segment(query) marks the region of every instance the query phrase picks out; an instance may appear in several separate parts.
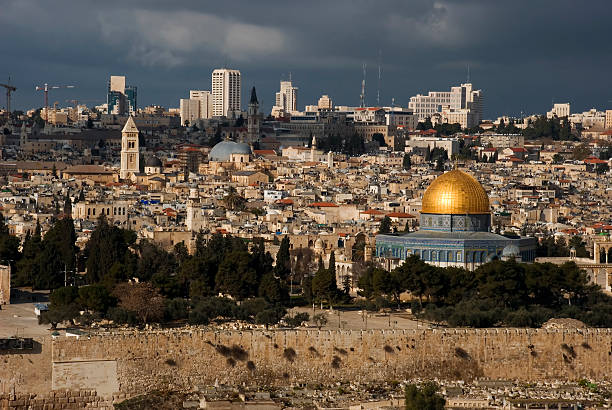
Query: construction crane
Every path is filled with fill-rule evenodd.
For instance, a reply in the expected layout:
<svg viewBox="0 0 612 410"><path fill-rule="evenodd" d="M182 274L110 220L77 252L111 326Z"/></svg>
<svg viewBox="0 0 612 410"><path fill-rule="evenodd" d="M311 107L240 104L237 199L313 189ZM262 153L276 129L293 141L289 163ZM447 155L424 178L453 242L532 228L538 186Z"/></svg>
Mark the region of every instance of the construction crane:
<svg viewBox="0 0 612 410"><path fill-rule="evenodd" d="M16 91L16 87L10 85L10 78L9 76L7 84L0 83L0 86L4 87L6 89L7 103L7 107L6 105L8 117L10 120L10 115L11 111L10 107L11 97L11 93L15 91Z"/></svg>
<svg viewBox="0 0 612 410"><path fill-rule="evenodd" d="M43 91L44 93L45 118L45 122L48 122L48 108L49 110L48 101L48 93L50 89L74 88L76 87L74 85L70 85L60 86L49 85L45 82L43 86L36 86L35 90L39 91Z"/></svg>

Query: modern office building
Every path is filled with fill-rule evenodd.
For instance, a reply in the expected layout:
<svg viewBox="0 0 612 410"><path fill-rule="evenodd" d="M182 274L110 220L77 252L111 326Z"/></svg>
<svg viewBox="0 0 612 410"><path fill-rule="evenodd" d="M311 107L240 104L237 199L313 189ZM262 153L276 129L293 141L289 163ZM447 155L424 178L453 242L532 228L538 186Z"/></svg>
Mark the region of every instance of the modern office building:
<svg viewBox="0 0 612 410"><path fill-rule="evenodd" d="M416 96L411 97L408 108L417 116L419 121L423 121L437 113L441 113L443 107L448 107L448 112L463 110L470 110L473 121L477 124L482 120L483 108L483 97L482 90L473 90L472 83L466 83L456 87L452 87L450 91L431 91L426 95L417 94Z"/></svg>
<svg viewBox="0 0 612 410"><path fill-rule="evenodd" d="M333 102L331 98L327 95L321 95L323 96L319 98L318 103L318 107L319 109L330 110L333 108Z"/></svg>
<svg viewBox="0 0 612 410"><path fill-rule="evenodd" d="M200 101L195 99L180 99L180 111L181 125L185 126L188 125L193 125L200 117Z"/></svg>
<svg viewBox="0 0 612 410"><path fill-rule="evenodd" d="M213 108L212 95L210 91L204 90L190 90L190 99L199 101L199 114L198 118L205 119L212 118L213 114Z"/></svg>
<svg viewBox="0 0 612 410"><path fill-rule="evenodd" d="M202 90L190 90L190 99L180 99L180 108L181 125L185 125L187 120L191 126L199 119L207 119L212 118L213 105L211 92Z"/></svg>
<svg viewBox="0 0 612 410"><path fill-rule="evenodd" d="M280 91L276 93L275 104L275 108L279 110L283 110L284 112L291 113L298 111L297 106L297 94L298 88L293 86L291 80L287 81L280 81Z"/></svg>
<svg viewBox="0 0 612 410"><path fill-rule="evenodd" d="M111 76L108 83L107 102L107 113L120 115L129 114L135 114L137 109L137 87L135 86L126 85L125 76Z"/></svg>
<svg viewBox="0 0 612 410"><path fill-rule="evenodd" d="M553 106L552 110L547 112L547 118L550 119L555 117L560 118L565 117L569 117L570 113L570 103L554 103Z"/></svg>
<svg viewBox="0 0 612 410"><path fill-rule="evenodd" d="M240 110L241 104L241 72L238 70L224 68L220 69L215 69L212 74L212 111L213 116L218 117L223 116L227 117Z"/></svg>

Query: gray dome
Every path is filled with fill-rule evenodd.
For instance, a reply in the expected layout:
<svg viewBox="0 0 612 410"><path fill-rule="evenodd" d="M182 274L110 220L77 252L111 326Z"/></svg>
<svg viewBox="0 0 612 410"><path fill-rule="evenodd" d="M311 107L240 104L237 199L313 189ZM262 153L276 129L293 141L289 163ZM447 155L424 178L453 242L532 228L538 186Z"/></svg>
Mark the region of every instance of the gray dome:
<svg viewBox="0 0 612 410"><path fill-rule="evenodd" d="M145 164L146 167L162 167L162 163L160 159L155 156L151 156L153 157L148 158Z"/></svg>
<svg viewBox="0 0 612 410"><path fill-rule="evenodd" d="M233 141L229 140L224 141L220 142L213 147L209 154L209 160L214 161L229 161L231 154L252 154L251 149L248 144L244 143L237 143Z"/></svg>
<svg viewBox="0 0 612 410"><path fill-rule="evenodd" d="M516 245L512 244L505 246L502 252L502 257L516 257L520 255L520 250Z"/></svg>

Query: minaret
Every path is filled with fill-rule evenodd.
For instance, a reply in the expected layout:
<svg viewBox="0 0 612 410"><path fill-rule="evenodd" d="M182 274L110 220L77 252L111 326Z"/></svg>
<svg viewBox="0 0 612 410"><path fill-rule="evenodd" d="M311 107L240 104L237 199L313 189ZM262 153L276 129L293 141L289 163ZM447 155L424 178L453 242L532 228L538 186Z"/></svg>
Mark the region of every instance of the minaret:
<svg viewBox="0 0 612 410"><path fill-rule="evenodd" d="M253 86L251 93L250 101L249 102L247 115L248 131L248 137L249 143L253 143L259 139L260 129L260 124L259 105L258 100L256 94L256 90Z"/></svg>
<svg viewBox="0 0 612 410"><path fill-rule="evenodd" d="M23 121L20 133L20 145L21 149L23 149L27 143L28 141L25 121Z"/></svg>
<svg viewBox="0 0 612 410"><path fill-rule="evenodd" d="M329 151L327 156L328 168L333 168L334 164L333 159L333 155L332 151Z"/></svg>
<svg viewBox="0 0 612 410"><path fill-rule="evenodd" d="M315 151L317 148L316 136L315 138L314 134L312 140L311 144L310 161L313 162L315 161Z"/></svg>
<svg viewBox="0 0 612 410"><path fill-rule="evenodd" d="M139 172L139 132L131 116L130 115L122 131L121 167L120 176L121 179L127 179L133 174Z"/></svg>

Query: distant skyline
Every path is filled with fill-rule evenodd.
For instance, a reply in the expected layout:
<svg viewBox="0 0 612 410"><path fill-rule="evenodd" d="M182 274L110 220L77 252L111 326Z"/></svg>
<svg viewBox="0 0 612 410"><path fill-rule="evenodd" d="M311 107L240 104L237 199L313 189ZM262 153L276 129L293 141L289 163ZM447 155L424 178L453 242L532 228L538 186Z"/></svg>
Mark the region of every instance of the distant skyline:
<svg viewBox="0 0 612 410"><path fill-rule="evenodd" d="M50 91L49 102L67 106L66 100L78 99L90 105L104 103L109 75L126 75L128 83L138 86L138 107L154 104L178 108L180 98L188 98L190 89L209 89L212 69L227 66L242 72L242 101L247 101L251 86L255 85L264 112L271 110L280 80L290 75L299 89L298 108L315 103L322 94L329 94L335 104L359 105L363 62L368 66L366 104L376 105L379 52L382 57L381 106L394 104L406 107L412 94L446 90L467 80L467 65L473 85L484 92L485 118L546 112L554 102L571 102L573 111L612 108L612 49L609 24L612 6L609 0L574 1L556 0L498 2L487 0L393 0L383 1L349 0L293 2L235 0L230 8L222 2L139 0L106 2L57 0L51 8L45 0L3 0L0 16L1 54L0 82L6 82L8 75L18 90L13 94L12 105L15 110L42 106L43 96L34 87L43 83L76 85L75 89ZM5 93L0 89L0 106L6 107Z"/></svg>

